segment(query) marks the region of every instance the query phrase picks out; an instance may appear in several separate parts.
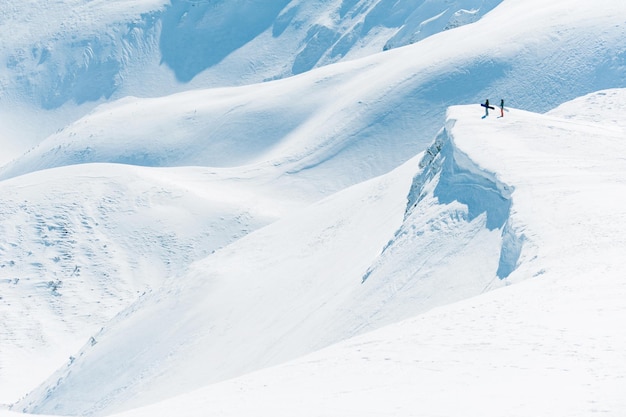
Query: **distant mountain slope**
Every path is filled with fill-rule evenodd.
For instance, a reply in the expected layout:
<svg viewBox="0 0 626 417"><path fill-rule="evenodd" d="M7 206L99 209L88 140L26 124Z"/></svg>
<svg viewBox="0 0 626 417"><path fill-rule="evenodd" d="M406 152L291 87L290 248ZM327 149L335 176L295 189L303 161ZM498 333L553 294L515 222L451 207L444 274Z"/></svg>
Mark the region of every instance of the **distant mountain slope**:
<svg viewBox="0 0 626 417"><path fill-rule="evenodd" d="M81 0L69 0L43 5L39 2L6 0L0 8L3 18L0 29L10 36L1 49L8 64L3 74L4 84L40 100L43 108L55 108L70 100L80 103L110 96L118 89L135 95L139 86L125 87L129 78L152 85L151 95L162 95L154 80L142 80L128 69L139 70L142 75L155 71L159 61L169 67L180 81L186 82L226 60L228 71L218 68L204 78L212 86L225 82L230 85L292 75L335 61L364 49L366 54L412 43L438 32L475 21L498 4L502 0L457 0L453 2L414 0L394 2L386 0L316 1L300 2L291 0L253 1L210 1L166 0L92 2ZM269 68L263 69L249 63L256 61ZM175 86L161 86L162 91L170 91Z"/></svg>
<svg viewBox="0 0 626 417"><path fill-rule="evenodd" d="M503 0L458 0L452 1L426 0L318 0L303 2L280 0L268 2L234 0L227 2L201 2L173 1L164 16L161 49L164 61L173 69L179 80L187 81L224 61L230 66L245 57L254 65L243 66L237 65L239 77L260 80L250 69L259 70L267 79L297 74L347 58L359 57L413 43L439 32L477 21ZM261 45L266 46L260 51L256 50Z"/></svg>
<svg viewBox="0 0 626 417"><path fill-rule="evenodd" d="M626 9L626 3L581 4L573 10L568 2L553 2L550 7L540 7L538 0L521 3L503 3L479 22L431 37L417 44L353 61L332 65L289 78L272 82L229 88L198 90L152 99L126 99L108 104L50 137L38 146L0 171L1 179L40 169L87 162L114 162L153 166L233 166L266 161L288 172L302 172L309 167L332 170L336 164L358 174L347 185L387 172L426 146L439 128L446 106L453 103L482 102L486 98L504 98L507 105L543 112L567 100L599 89L626 85L623 45L626 38L626 25L618 18Z"/></svg>
<svg viewBox="0 0 626 417"><path fill-rule="evenodd" d="M31 0L5 0L0 5L0 30L3 40L0 50L0 99L4 105L0 108L0 143L7 142L5 149L17 148L16 153L33 144L89 111L97 103L127 96L156 97L192 88L239 85L286 77L337 61L366 55L417 41L437 32L475 21L498 4L502 0L457 0L453 2L438 0L403 0L399 2L384 0L319 0L303 2L292 0L231 0L227 1L143 0L96 2L84 0L69 0L44 3Z"/></svg>

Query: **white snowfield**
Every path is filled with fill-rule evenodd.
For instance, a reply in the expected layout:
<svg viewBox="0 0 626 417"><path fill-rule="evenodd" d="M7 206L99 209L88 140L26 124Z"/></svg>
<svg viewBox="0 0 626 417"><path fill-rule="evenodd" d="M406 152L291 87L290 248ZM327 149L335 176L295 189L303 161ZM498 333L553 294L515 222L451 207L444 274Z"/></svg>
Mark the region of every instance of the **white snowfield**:
<svg viewBox="0 0 626 417"><path fill-rule="evenodd" d="M456 0L452 1L324 0L232 0L228 1L152 0L67 0L42 3L35 0L5 0L0 3L0 30L3 36L0 53L3 64L0 68L0 143L3 148L0 163L8 162L89 112L99 103L129 97L162 97L173 93L203 88L254 84L304 73L331 63L353 59L412 43L431 35L476 21L499 4L502 0ZM295 91L296 100L302 98L307 92Z"/></svg>
<svg viewBox="0 0 626 417"><path fill-rule="evenodd" d="M523 239L520 259L510 278L527 281L442 307L355 338L288 363L216 384L156 405L120 414L124 416L209 415L341 416L384 415L407 416L518 416L541 415L560 416L621 415L625 412L624 379L626 372L626 287L623 258L626 248L623 196L626 192L626 130L610 122L626 109L626 90L601 92L581 102L566 104L552 114L542 115L513 110L502 119L481 120L477 106L451 107L446 127L451 154L442 157L473 163L453 175L464 176L475 169L509 185L512 192L511 214L507 222ZM588 120L587 101L609 110L605 119ZM467 271L456 274L457 288L472 272ZM403 258L397 268L411 267L415 260ZM422 235L414 226L411 239L418 241ZM475 258L484 255L476 249ZM554 115L569 114L566 119Z"/></svg>
<svg viewBox="0 0 626 417"><path fill-rule="evenodd" d="M605 99L612 99L611 116L626 109L626 90L610 90L560 107L552 114L543 115L512 109L502 119L493 114L484 120L479 105L451 107L444 130L421 161L415 159L385 176L352 188L255 232L199 263L175 284L146 298L96 336L97 344L83 348L77 360L17 406L43 413L99 414L180 393L175 399L127 412L123 416L188 415L388 415L501 415L524 416L543 412L553 416L620 415L626 408L622 387L626 370L626 308L622 258L626 245L623 230L625 218L621 196L626 192L626 146L623 122L588 121L586 103L592 101L606 108ZM412 317L274 367L206 386L212 380L294 358L336 340L403 317ZM506 281L496 277L508 250L519 249ZM383 238L398 229L372 269L363 275ZM401 217L412 173L416 173L413 190L417 204ZM487 180L498 195L482 208L474 196L485 192ZM445 254L447 239L458 242L453 254ZM450 192L464 202L441 203ZM481 295L487 289L518 281L525 281ZM425 312L430 306L478 295ZM499 212L501 202L510 201L509 211ZM497 226L495 237L488 231L490 220Z"/></svg>
<svg viewBox="0 0 626 417"><path fill-rule="evenodd" d="M402 0L64 1L4 0L0 4L0 390L0 417L36 414L55 416L390 416L626 416L626 290L624 254L626 250L626 2L611 0ZM480 103L487 98L497 107L486 118ZM501 97L507 102L503 118L497 106Z"/></svg>

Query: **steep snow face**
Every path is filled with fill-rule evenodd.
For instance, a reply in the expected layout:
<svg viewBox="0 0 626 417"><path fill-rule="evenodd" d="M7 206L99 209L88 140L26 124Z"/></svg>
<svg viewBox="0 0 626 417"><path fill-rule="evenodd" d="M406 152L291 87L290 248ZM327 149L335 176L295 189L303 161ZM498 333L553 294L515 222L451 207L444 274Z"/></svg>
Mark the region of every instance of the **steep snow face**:
<svg viewBox="0 0 626 417"><path fill-rule="evenodd" d="M43 6L39 2L7 0L0 8L3 18L1 26L3 33L10 34L1 51L7 66L3 73L4 85L16 87L18 93L26 94L45 108L56 108L69 101L80 103L109 97L129 79L139 83L138 75L127 72L130 67L149 66L158 71L159 60L170 67L179 81L188 82L202 72L217 65L236 52L238 56L230 59L228 69L238 68L236 73L217 70L231 84L239 84L244 78L250 82L305 72L317 66L336 61L356 50L367 49L367 53L382 51L381 40L374 36L383 28L395 35L384 43L386 49L411 43L440 31L476 20L498 4L499 0L457 0L452 3L442 1L404 0L400 2L363 0L353 1L320 0L307 2L285 0L273 1L181 1L145 0L98 2L75 0L53 3ZM259 74L253 62L269 62L272 66ZM125 89L127 94L138 94L134 89ZM151 85L161 78L146 81ZM149 73L146 67L140 73Z"/></svg>
<svg viewBox="0 0 626 417"><path fill-rule="evenodd" d="M477 166L470 158L454 145L452 132L455 121L450 120L447 127L441 131L420 162L421 170L414 179L408 197L407 212L402 226L367 273L363 279L388 283L393 282L399 297L412 296L426 306L431 307L466 298L478 294L487 288L498 288L502 283L495 278L506 279L517 265L523 238L512 233L509 227L513 188L501 182L496 175ZM483 253L483 257L475 258L476 253ZM454 291L444 290L456 286ZM416 298L414 291L422 295Z"/></svg>
<svg viewBox="0 0 626 417"><path fill-rule="evenodd" d="M178 80L188 82L201 72L220 63L229 55L251 42L273 26L282 10L291 2L290 0L262 1L237 0L206 2L194 2L174 0L162 16L162 28L160 42L160 49L163 62L173 70Z"/></svg>
<svg viewBox="0 0 626 417"><path fill-rule="evenodd" d="M191 4L187 2L174 2L166 22L168 27L174 25L173 39L164 31L165 44L179 45L180 36L206 46L196 54L173 51L177 60L166 60L180 79L186 80L219 63L223 59L226 65L240 65L237 61L246 56L254 66L241 67L242 77L249 78L247 72L252 68L265 74L266 79L303 73L317 67L349 58L350 59L413 43L439 32L474 22L499 4L503 0L457 0L453 1L429 0L345 0L283 1L272 2L239 1ZM261 45L265 46L265 51L254 51Z"/></svg>
<svg viewBox="0 0 626 417"><path fill-rule="evenodd" d="M135 74L150 86L147 74L135 72L142 67L151 72L147 67L158 68L159 55L158 48L159 26L155 18L168 1L162 0L99 1L73 0L48 2L7 0L0 3L0 31L3 41L0 47L0 96L2 103L0 110L0 144L3 148L0 164L25 151L50 134L91 110L96 103L113 98L128 80L129 74ZM160 79L158 71L152 73Z"/></svg>
<svg viewBox="0 0 626 417"><path fill-rule="evenodd" d="M147 15L163 7L167 2L163 0L143 0L96 2L81 0L42 3L34 0L19 1L7 0L0 5L0 29L3 34L3 44L0 48L0 56L6 65L0 73L4 95L10 95L14 99L29 99L47 109L56 108L70 100L79 103L110 97L122 81L127 61L148 44L143 38L148 39L153 35L154 21ZM155 50L144 50L143 53L155 54Z"/></svg>
<svg viewBox="0 0 626 417"><path fill-rule="evenodd" d="M458 120L454 135L456 146L475 150L470 155L478 166L488 167L498 174L500 180L515 187L509 227L521 239L520 251L516 269L510 276L519 276L521 265L527 276L539 275L551 268L557 269L565 276L569 273L596 275L594 265L606 263L602 268L613 268L611 260L624 244L624 239L613 226L622 219L618 199L605 199L610 195L620 195L624 186L623 175L624 160L620 157L624 131L622 127L587 121L585 99L572 102L563 108L576 109L581 118L571 116L566 119L554 116L511 111L501 119L482 120L468 117L467 108L452 108L449 117ZM484 138L468 134L476 131L483 123ZM607 251L606 257L593 261L599 251ZM507 152L508 158L494 158L499 152ZM610 97L604 93L597 93L595 97ZM496 123L503 124L507 128L498 128ZM589 244L591 234L595 243ZM624 103L622 90L620 103Z"/></svg>

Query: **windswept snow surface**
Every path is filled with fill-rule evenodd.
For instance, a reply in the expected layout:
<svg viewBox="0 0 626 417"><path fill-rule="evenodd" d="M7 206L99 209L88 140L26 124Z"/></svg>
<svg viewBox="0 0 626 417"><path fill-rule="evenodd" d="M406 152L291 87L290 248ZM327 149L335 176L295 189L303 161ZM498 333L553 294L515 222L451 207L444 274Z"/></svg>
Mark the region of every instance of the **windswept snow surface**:
<svg viewBox="0 0 626 417"><path fill-rule="evenodd" d="M613 1L441 1L329 0L268 2L254 1L7 1L0 3L0 195L0 402L28 412L77 415L107 415L180 395L176 400L135 413L157 415L171 409L248 415L258 410L282 414L389 414L391 403L399 415L541 415L623 415L624 335L617 326L624 321L621 257L624 252L623 188L626 93L613 87L626 87L626 2ZM488 96L494 104L502 97L511 108L504 118L482 118L480 103ZM215 52L215 57L192 53L198 45ZM379 332L363 334L411 318ZM335 345L302 360L298 357ZM292 360L289 365L262 370Z"/></svg>
<svg viewBox="0 0 626 417"><path fill-rule="evenodd" d="M3 41L0 48L0 144L3 149L0 164L11 160L67 124L90 111L96 104L128 96L157 97L194 88L242 85L290 76L335 62L364 56L417 41L433 34L475 21L499 4L502 0L399 0L313 0L231 0L227 1L153 0L106 1L72 0L45 2L30 0L4 0L0 5L0 31Z"/></svg>
<svg viewBox="0 0 626 417"><path fill-rule="evenodd" d="M3 177L70 163L120 161L159 166L194 164L211 165L216 159L228 164L230 155L212 147L211 157L187 153L189 145L197 149L199 141L224 142L262 136L266 143L290 143L305 136L310 148L326 142L333 154L349 148L345 141L355 140L368 148L362 155L389 154L389 163L381 163L370 157L363 163L376 165L375 176L389 171L426 146L441 124L447 105L482 102L486 97L505 97L508 105L532 111L546 111L566 101L600 89L626 86L624 45L626 4L614 1L584 2L530 0L525 2L467 1L448 2L408 0L402 1L348 1L289 2L272 21L265 2L175 2L161 11L130 19L140 8L123 9L123 2L114 2L107 11L120 7L119 23L105 28L105 34L91 33L104 24L90 25L87 17L72 25L72 32L59 27L51 34L36 29L30 37L8 44L4 53L6 62L20 61L7 66L2 121L2 140L7 142L4 163L19 159L2 173ZM163 42L179 56L212 59L193 50L206 35L207 49L217 53L225 32L244 33L241 13L263 17L268 27L238 49L224 52L224 60L201 71L192 81L181 84L158 58L165 59ZM295 74L284 67L295 56L306 55L306 69L318 68L317 53L306 53L309 49L327 53L323 34L328 26L331 32L354 31L355 43L348 50L368 50L363 59L341 58L342 64L322 71L295 71L304 77L262 87L251 106L249 97L257 92L253 83ZM141 109L162 107L162 123L177 123L196 114L203 120L186 126L182 131L155 135L159 141L182 141L166 150L182 154L174 158L142 158L143 145L151 143L161 122L145 130ZM388 26L396 35L417 36L434 18L448 29L406 47L375 54L386 35L372 35ZM195 91L196 97L184 96L187 104L178 109L169 107L166 102L182 100L167 94L205 87L221 87L248 84L249 90L227 93L232 99L220 102L223 92ZM80 118L102 101L120 98L124 101L97 110L85 119L100 118L104 123L99 131L84 131ZM39 43L56 45L49 53L60 60L70 59L70 69L48 68L51 58L39 64ZM122 127L137 127L140 132L128 149L110 138L125 137ZM452 14L483 16L479 21L460 27L445 20ZM51 94L65 104L42 110L39 98L25 99L31 95ZM136 100L137 115L128 114L128 96L161 98L159 102ZM292 114L280 118L271 110L274 105L281 109L296 105L296 119L285 124ZM69 81L40 81L41 71L56 77L67 72ZM174 13L170 37L163 41L167 13ZM108 63L123 68L105 72ZM145 2L141 7L157 6L160 2ZM329 98L322 104L317 99L320 95ZM232 136L232 126L241 127ZM285 156L259 154L268 158ZM171 59L184 66L185 60ZM31 147L42 144L23 156Z"/></svg>
<svg viewBox="0 0 626 417"><path fill-rule="evenodd" d="M99 343L84 347L74 361L16 406L40 413L105 415L179 393L177 400L124 415L167 415L173 408L191 413L241 415L257 410L280 415L381 414L393 404L394 415L472 415L526 415L548 410L551 415L589 415L598 410L618 415L626 409L621 389L626 365L626 336L620 327L626 317L626 286L620 261L626 245L621 229L626 219L619 196L626 192L625 130L575 117L587 98L561 108L569 118L511 110L502 119L493 114L484 120L479 105L450 108L445 128L427 152L389 174L348 189L251 234L195 264L185 276L142 299L95 336ZM292 359L367 331L413 316L410 320L349 341L291 363L225 382L218 381ZM614 90L593 95L599 103L605 96L626 104L626 92ZM450 304L514 282L529 280L470 300Z"/></svg>
<svg viewBox="0 0 626 417"><path fill-rule="evenodd" d="M19 397L64 363L97 331L114 316L144 294L181 274L190 263L242 237L250 231L272 222L298 204L256 182L253 187L220 173L197 169L157 170L118 165L93 164L40 172L0 183L2 202L0 209L0 305L2 349L0 348L1 402ZM32 371L23 371L33 365Z"/></svg>
<svg viewBox="0 0 626 417"><path fill-rule="evenodd" d="M453 107L449 112L445 131L457 161L472 162L453 175L462 183L469 171L508 184L512 203L507 228L521 240L519 257L509 279L526 281L459 302L447 305L281 365L210 386L149 407L119 414L125 417L214 414L228 416L258 414L282 416L302 415L493 416L551 415L558 416L624 415L626 402L623 391L626 368L626 333L622 330L626 315L623 257L626 241L623 232L626 222L621 196L626 192L626 133L622 128L586 120L589 101L615 111L626 105L626 90L598 93L564 106L569 118L535 114L513 109L502 118L481 119L478 106ZM411 217L424 206L433 207L424 196L403 222L404 234L394 237L385 254L397 247L420 246L427 224L412 221ZM437 290L455 294L472 271L458 271L444 259L437 268L457 278L447 287ZM411 285L423 285L429 274L420 273L418 267L409 285L398 286L399 274L387 275L388 284L405 293ZM397 269L414 269L422 252L414 251L410 257L399 252L395 258ZM257 347L265 329L256 328L246 346ZM479 245L472 253L475 262L486 255ZM193 361L198 368L211 360L209 355ZM324 327L320 334L332 332L335 322ZM441 180L432 179L432 187L441 187ZM295 303L294 313L305 306ZM212 289L224 286L214 280ZM370 276L362 288L376 278ZM614 108L606 98L618 103ZM253 308L251 319L259 313Z"/></svg>

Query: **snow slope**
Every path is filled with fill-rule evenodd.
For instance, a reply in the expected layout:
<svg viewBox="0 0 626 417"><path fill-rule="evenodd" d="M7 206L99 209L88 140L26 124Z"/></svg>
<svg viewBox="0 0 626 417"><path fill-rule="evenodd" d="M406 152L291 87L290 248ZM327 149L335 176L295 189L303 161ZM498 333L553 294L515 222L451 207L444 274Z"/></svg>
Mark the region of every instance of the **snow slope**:
<svg viewBox="0 0 626 417"><path fill-rule="evenodd" d="M415 159L390 174L347 189L252 233L194 265L185 276L143 298L94 337L98 344L86 346L73 361L17 406L37 413L80 414L107 414L113 411L148 403L302 355L351 336L426 310L437 305L480 293L490 285L503 285L496 277L502 225L487 228L489 215L469 217L463 205L453 202L441 206L433 195L421 206L426 208L406 217L405 228L441 229L411 248L425 256L406 277L394 277L368 269L384 247L395 249L396 243L388 244L402 223L407 209L407 197L418 163ZM450 292L451 270L446 270L448 278L439 280L428 272L438 267L442 257L459 270L467 270L465 282ZM413 255L405 252L394 261L408 266ZM466 179L466 185L486 181L480 173ZM450 249L439 251L449 243Z"/></svg>
<svg viewBox="0 0 626 417"><path fill-rule="evenodd" d="M0 402L13 402L57 371L13 408L40 412L106 415L208 386L229 390L220 381L274 365L445 304L532 277L549 278L547 288L572 295L554 308L563 316L574 299L593 317L581 325L561 319L526 341L544 347L545 334L558 327L570 342L593 327L612 350L598 354L597 363L606 379L568 363L568 353L549 343L547 352L577 374L564 389L598 381L616 414L624 410L614 388L623 364L623 340L614 328L598 326L603 319L624 317L610 294L624 294L611 269L622 250L619 200L609 199L621 192L622 90L610 90L577 99L543 115L512 109L503 120L479 119L481 107L454 108L434 143L447 105L504 97L511 106L542 111L599 88L624 86L624 6L619 2L505 1L474 24L439 33L408 46L263 83L195 90L197 86L230 85L290 75L284 53L262 70L253 58L272 55L271 42L294 41L314 21L337 26L368 15L371 27L345 56L351 59L411 33L377 27L388 19L407 22L402 12L420 11L412 22L445 23L448 15L422 22L420 13L441 13L440 2L411 3L359 2L340 2L291 2L278 37L269 14L258 36L229 53L188 80L160 62L162 17L174 9L186 16L187 8L217 6L224 14L210 14L222 35L238 15L226 2L174 2L169 10L161 1L77 2L68 14L66 1L31 13L37 2L3 2L2 30L16 34L2 48L1 90L2 162L24 153L1 169L0 312ZM521 310L536 313L539 322L553 323L524 297L506 313L525 331L537 322L520 320ZM586 295L595 293L581 281L600 270L609 276L597 299L610 307L603 311ZM116 41L149 37L118 62ZM478 351L467 371L468 381L490 357ZM590 353L594 342L583 338L578 354ZM582 242L563 250L563 234ZM453 313L455 324L434 320L448 330L463 322ZM304 51L320 39L321 32L312 32ZM579 399L603 400L595 389ZM332 53L319 61L307 58L315 66L333 61ZM572 286L560 287L564 275L574 277ZM492 135L515 140L481 142ZM192 43L183 35L171 48ZM523 387L541 386L529 377ZM483 341L499 340L486 330ZM534 367L535 375L545 375L546 368ZM455 374L447 362L444 377ZM361 377L364 388L377 384ZM208 16L192 13L196 23ZM376 354L383 343L372 342Z"/></svg>
<svg viewBox="0 0 626 417"><path fill-rule="evenodd" d="M486 97L503 97L509 106L536 111L546 111L565 101L596 90L626 85L623 44L626 37L626 29L621 18L626 6L607 1L596 4L585 2L573 9L568 2L554 2L547 8L540 1L504 2L476 23L438 34L415 44L358 60L331 66L283 80L234 88L189 91L172 96L147 99L127 99L105 105L48 138L35 148L2 169L0 177L5 178L44 168L90 162L117 162L153 166L233 166L261 161L271 164L291 164L286 170L299 172L312 166L332 172L355 163L364 175L340 186L346 186L389 171L426 147L441 125L445 108L453 103L483 102Z"/></svg>
<svg viewBox="0 0 626 417"><path fill-rule="evenodd" d="M309 1L289 0L169 1L161 0L103 1L69 0L43 3L31 0L4 0L0 6L0 32L4 36L0 48L0 91L0 143L3 148L0 163L6 162L91 110L95 104L128 96L155 97L200 87L213 87L249 84L305 72L313 68L407 44L444 30L475 21L498 4L502 0L457 0L453 2L437 0L405 0L398 2L383 0L358 0L354 1L322 0Z"/></svg>
<svg viewBox="0 0 626 417"><path fill-rule="evenodd" d="M16 398L58 368L103 325L143 294L161 286L183 272L190 263L238 239L250 231L274 221L299 204L256 182L253 187L215 172L190 169L173 172L166 170L152 170L120 165L97 165L93 164L37 173L0 183L2 202L0 209L0 285L1 295L0 304L2 347L0 351L0 369L2 373L2 400ZM35 361L37 372L24 373L24 368Z"/></svg>
<svg viewBox="0 0 626 417"><path fill-rule="evenodd" d="M512 109L502 118L481 119L479 106L452 107L444 130L421 160L414 160L390 174L352 188L247 236L199 263L177 284L146 298L97 336L98 343L84 348L76 360L33 394L31 412L106 415L113 411L179 393L173 400L121 414L125 416L167 415L175 410L190 415L246 415L254 412L275 415L381 415L393 410L394 415L533 415L544 412L557 416L604 414L620 415L626 408L621 388L626 364L626 338L621 325L626 316L623 300L626 292L620 260L625 248L623 203L615 197L625 192L624 128L585 120L589 100L617 111L626 107L626 90L610 90L569 103L554 111L569 114L567 118ZM282 362L332 342L334 332L357 334L403 318L413 317L276 367L201 387L236 367ZM508 279L500 280L496 274L510 249L518 249ZM397 230L369 271L363 273L377 252L375 244ZM487 182L500 198L472 198L485 192ZM452 241L461 242L454 254L442 253ZM479 295L486 290L519 281L524 282ZM412 183L411 204L406 208L406 193ZM502 219L502 203L508 203L508 214ZM609 98L620 105L611 107L603 100ZM368 239L356 238L367 227ZM451 192L458 200L446 202Z"/></svg>

